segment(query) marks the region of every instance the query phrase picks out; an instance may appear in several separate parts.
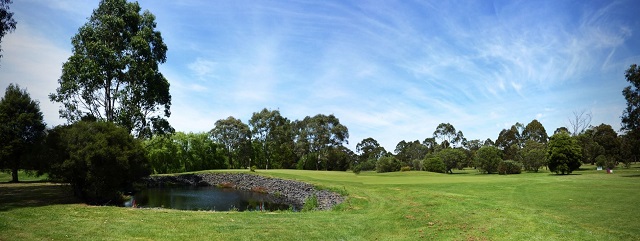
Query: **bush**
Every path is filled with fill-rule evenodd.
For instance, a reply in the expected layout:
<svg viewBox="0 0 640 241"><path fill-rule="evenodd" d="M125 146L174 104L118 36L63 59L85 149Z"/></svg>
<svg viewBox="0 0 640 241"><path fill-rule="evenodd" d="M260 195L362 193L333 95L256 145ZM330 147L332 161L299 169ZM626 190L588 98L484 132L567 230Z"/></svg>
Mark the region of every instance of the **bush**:
<svg viewBox="0 0 640 241"><path fill-rule="evenodd" d="M120 205L122 201L122 191L132 188L133 183L150 174L150 170L145 151L140 142L132 137L127 130L119 127L112 123L102 122L91 122L81 121L69 126L60 126L51 131L47 141L50 147L52 163L49 177L71 184L74 190L74 194L89 204L102 204Z"/></svg>
<svg viewBox="0 0 640 241"><path fill-rule="evenodd" d="M614 158L604 155L600 155L595 159L597 166L599 166L604 167L608 169L612 169L615 168L616 164L616 162Z"/></svg>
<svg viewBox="0 0 640 241"><path fill-rule="evenodd" d="M375 170L377 162L377 160L375 159L368 159L370 160L366 160L366 161L359 164L358 165L362 171L370 171Z"/></svg>
<svg viewBox="0 0 640 241"><path fill-rule="evenodd" d="M424 166L425 170L430 172L445 173L445 166L441 159L436 157L430 157L432 158L427 158L424 162Z"/></svg>
<svg viewBox="0 0 640 241"><path fill-rule="evenodd" d="M253 172L255 172L257 170L257 166L254 165L250 167L250 171Z"/></svg>
<svg viewBox="0 0 640 241"><path fill-rule="evenodd" d="M315 210L318 206L318 202L316 194L312 194L312 195L308 197L305 201L303 205L302 211L310 211Z"/></svg>
<svg viewBox="0 0 640 241"><path fill-rule="evenodd" d="M401 167L400 171L403 172L410 171L411 169L411 167L409 166L405 166Z"/></svg>
<svg viewBox="0 0 640 241"><path fill-rule="evenodd" d="M452 170L457 167L460 163L463 163L466 158L465 154L462 150L458 149L448 148L437 153L436 156L444 163L445 167L445 172L452 173Z"/></svg>
<svg viewBox="0 0 640 241"><path fill-rule="evenodd" d="M481 170L489 174L496 172L498 169L498 167L502 160L501 157L501 150L494 146L482 146L476 153L476 166Z"/></svg>
<svg viewBox="0 0 640 241"><path fill-rule="evenodd" d="M582 156L582 151L576 139L572 138L568 133L560 132L552 136L548 144L548 150L547 154L549 170L558 174L569 174L580 167Z"/></svg>
<svg viewBox="0 0 640 241"><path fill-rule="evenodd" d="M392 172L399 171L401 166L401 162L394 157L386 156L379 159L376 164L376 172L381 173L388 172Z"/></svg>
<svg viewBox="0 0 640 241"><path fill-rule="evenodd" d="M521 164L510 160L506 160L508 161L503 161L499 164L498 169L498 173L502 175L511 174L520 174L522 169Z"/></svg>
<svg viewBox="0 0 640 241"><path fill-rule="evenodd" d="M361 169L361 164L357 164L353 166L352 169L353 173L358 174L360 174L362 167Z"/></svg>

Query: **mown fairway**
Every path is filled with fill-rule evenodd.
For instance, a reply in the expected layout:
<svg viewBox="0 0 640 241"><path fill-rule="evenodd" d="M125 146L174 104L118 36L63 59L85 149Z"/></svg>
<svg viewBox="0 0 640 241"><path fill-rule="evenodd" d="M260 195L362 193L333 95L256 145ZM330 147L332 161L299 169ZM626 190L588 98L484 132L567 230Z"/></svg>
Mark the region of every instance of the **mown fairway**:
<svg viewBox="0 0 640 241"><path fill-rule="evenodd" d="M92 240L99 239L122 240L257 240L414 240L418 239L479 240L640 240L640 168L636 166L630 169L618 169L610 176L603 171L583 170L564 176L553 175L545 171L506 176L477 174L474 170L467 170L451 175L423 172L363 173L286 170L257 171L260 174L304 181L335 189L346 190L349 194L349 200L334 211L297 213L289 212L261 213L257 212L211 212L133 209L129 208L85 206L65 196L65 186L42 183L0 184L0 240ZM1 176L0 181L7 182L9 176Z"/></svg>

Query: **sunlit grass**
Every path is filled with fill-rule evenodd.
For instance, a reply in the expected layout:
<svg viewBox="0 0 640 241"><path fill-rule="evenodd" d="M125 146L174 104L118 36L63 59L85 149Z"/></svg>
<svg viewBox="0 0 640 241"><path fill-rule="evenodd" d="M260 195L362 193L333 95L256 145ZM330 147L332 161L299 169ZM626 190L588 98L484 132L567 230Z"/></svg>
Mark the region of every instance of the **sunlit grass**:
<svg viewBox="0 0 640 241"><path fill-rule="evenodd" d="M85 206L60 197L64 188L45 183L13 184L0 184L0 240L29 240L52 239L58 240L107 239L182 240L186 239L211 240L376 240L452 239L460 240L640 240L640 234L640 194L640 168L616 169L614 174L606 174L589 165L587 170L576 171L574 175L555 175L545 172L503 176L478 174L474 169L459 171L452 175L413 171L380 174L372 172L361 173L288 170L258 170L256 174L304 181L332 189L343 189L349 194L348 200L333 211L315 212L208 212ZM15 205L20 197L31 199L32 205ZM50 195L39 201L37 193L44 193ZM234 170L234 172L250 172L247 170ZM32 187L22 187L18 185L35 185Z"/></svg>

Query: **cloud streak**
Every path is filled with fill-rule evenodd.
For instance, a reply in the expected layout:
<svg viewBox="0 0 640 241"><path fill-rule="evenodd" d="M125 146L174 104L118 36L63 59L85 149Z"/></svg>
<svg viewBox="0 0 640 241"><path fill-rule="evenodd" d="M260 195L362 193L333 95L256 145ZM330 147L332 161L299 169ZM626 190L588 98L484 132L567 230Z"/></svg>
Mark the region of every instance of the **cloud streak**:
<svg viewBox="0 0 640 241"><path fill-rule="evenodd" d="M332 1L311 2L303 1L185 1L173 2L141 0L139 5L157 15L158 25L169 47L168 62L160 68L170 81L173 101L171 122L179 131L209 131L216 121L231 115L246 121L252 113L263 108L278 109L290 119L299 119L320 113L336 115L350 130L350 148L366 137L373 137L391 151L400 140L421 140L432 135L438 123L449 122L471 139L496 138L500 130L517 122L526 123L537 117L550 132L565 124L566 117L574 110L589 109L594 113L594 124L603 122L616 127L624 104L620 91L625 85L623 73L629 64L640 62L640 37L633 31L640 28L636 15L640 5L634 1L601 2L597 1L561 2L554 1L490 2L412 1L390 2ZM47 28L33 28L33 34L57 36L45 48L58 49L41 58L51 70L44 76L24 72L27 86L37 86L38 80L59 78L52 67L60 68L70 38L90 14L65 7L66 3L51 7L61 11ZM23 70L33 66L26 52L20 60L5 60ZM37 16L28 15L25 22L44 22ZM46 8L42 2L29 2L32 8ZM18 47L2 42L7 50ZM97 0L88 5L97 6Z"/></svg>

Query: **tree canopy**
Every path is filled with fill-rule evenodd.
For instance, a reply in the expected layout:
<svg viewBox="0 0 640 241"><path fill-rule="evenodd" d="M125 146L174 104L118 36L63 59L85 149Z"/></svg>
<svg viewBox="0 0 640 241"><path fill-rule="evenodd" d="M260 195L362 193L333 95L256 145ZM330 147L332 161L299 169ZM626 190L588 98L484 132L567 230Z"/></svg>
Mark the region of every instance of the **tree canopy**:
<svg viewBox="0 0 640 241"><path fill-rule="evenodd" d="M122 191L132 188L133 183L150 174L149 164L140 141L133 138L127 130L108 122L80 121L68 126L59 126L53 129L47 138L47 143L50 147L51 170L49 176L55 180L70 183L74 189L75 195L91 204L106 204L117 205L121 204Z"/></svg>
<svg viewBox="0 0 640 241"><path fill-rule="evenodd" d="M210 132L211 137L216 141L225 147L228 159L229 167L234 168L247 167L251 167L250 161L251 141L251 133L248 125L239 120L231 116L226 119L216 121L215 126Z"/></svg>
<svg viewBox="0 0 640 241"><path fill-rule="evenodd" d="M522 133L522 137L523 141L530 140L532 140L541 143L547 143L548 139L549 138L545 128L544 127L538 120L534 119L528 124L527 124Z"/></svg>
<svg viewBox="0 0 640 241"><path fill-rule="evenodd" d="M0 0L0 44L2 40L2 39L6 34L15 30L17 23L13 16L14 13L10 11L10 6L8 5L12 3L12 0ZM0 54L0 57L2 57L2 54ZM0 50L1 52L1 47Z"/></svg>
<svg viewBox="0 0 640 241"><path fill-rule="evenodd" d="M19 85L11 84L7 88L4 96L0 101L0 169L7 169L11 171L12 175L12 182L18 182L18 170L29 167L28 162L33 162L33 158L26 158L27 154L33 153L36 145L40 142L45 135L45 130L46 126L43 120L43 116L37 101L32 100L26 90L20 89Z"/></svg>
<svg viewBox="0 0 640 241"><path fill-rule="evenodd" d="M625 98L627 102L627 106L623 112L622 119L622 129L627 131L636 133L640 132L640 69L636 64L632 64L629 68L625 73L626 80L631 84L623 89L622 93Z"/></svg>
<svg viewBox="0 0 640 241"><path fill-rule="evenodd" d="M502 160L501 156L502 154L498 148L494 146L482 146L476 153L476 166L481 170L489 174L497 172L499 164Z"/></svg>
<svg viewBox="0 0 640 241"><path fill-rule="evenodd" d="M291 129L291 121L281 115L278 110L268 110L265 108L259 112L254 112L249 122L249 126L251 130L253 144L258 145L254 152L255 160L255 164L266 169L271 168L283 168L282 164L289 168L288 163L283 163L282 160L289 160L294 158L293 135ZM280 160L275 162L273 160Z"/></svg>
<svg viewBox="0 0 640 241"><path fill-rule="evenodd" d="M569 174L580 167L581 164L582 152L577 140L571 137L568 132L560 132L553 135L550 139L547 152L548 166L550 171L560 174Z"/></svg>
<svg viewBox="0 0 640 241"><path fill-rule="evenodd" d="M113 122L125 128L139 137L148 137L155 133L174 132L166 119L170 116L171 97L169 91L169 82L159 71L158 66L166 61L167 47L164 43L160 32L156 30L155 16L147 10L140 14L141 9L137 2L129 3L125 0L102 0L89 18L87 23L80 27L77 34L72 38L73 54L62 66L62 75L58 81L59 85L55 93L50 94L50 100L64 104L58 113L70 122L77 121L88 115L102 121Z"/></svg>

